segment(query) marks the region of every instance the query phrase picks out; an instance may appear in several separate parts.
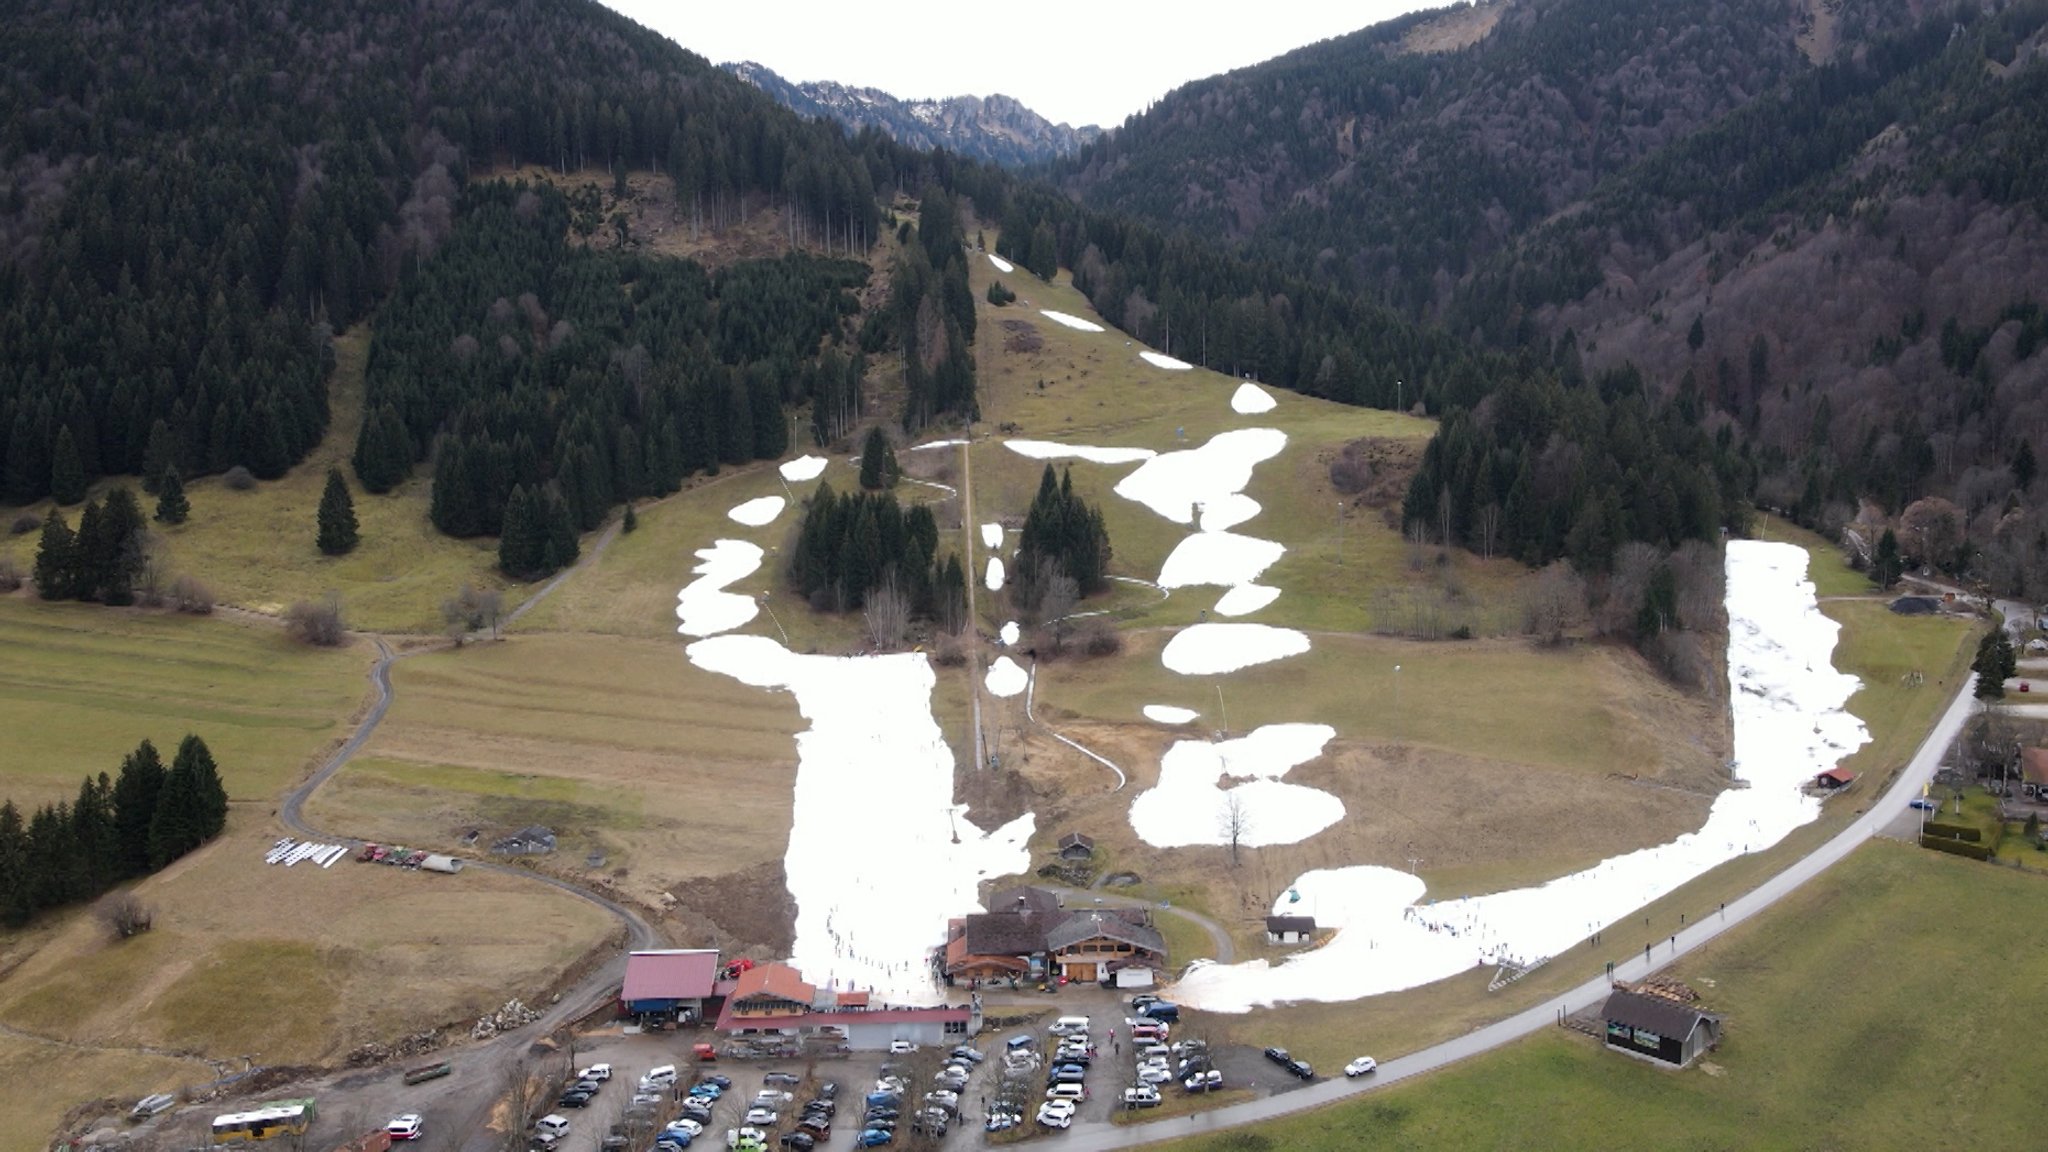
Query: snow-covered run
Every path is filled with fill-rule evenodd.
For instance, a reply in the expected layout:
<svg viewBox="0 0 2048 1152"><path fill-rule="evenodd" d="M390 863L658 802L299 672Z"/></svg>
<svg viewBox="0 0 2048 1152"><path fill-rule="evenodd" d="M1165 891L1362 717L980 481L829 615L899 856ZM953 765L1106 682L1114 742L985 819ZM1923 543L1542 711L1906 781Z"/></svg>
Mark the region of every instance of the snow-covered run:
<svg viewBox="0 0 2048 1152"><path fill-rule="evenodd" d="M1001 643L1006 647L1015 645L1019 640L1021 633L1018 621L1009 621L1004 624L1000 631Z"/></svg>
<svg viewBox="0 0 2048 1152"><path fill-rule="evenodd" d="M1025 691L1028 680L1026 671L1008 656L1004 655L998 658L989 668L985 678L985 686L990 693L998 697L1006 698L1015 696Z"/></svg>
<svg viewBox="0 0 2048 1152"><path fill-rule="evenodd" d="M1078 317L1052 310L1041 310L1041 314L1057 323L1070 328L1086 332L1099 333L1105 331L1102 326Z"/></svg>
<svg viewBox="0 0 2048 1152"><path fill-rule="evenodd" d="M1155 847L1229 844L1232 836L1226 820L1227 805L1234 797L1242 821L1237 841L1247 847L1299 843L1344 817L1343 802L1327 792L1279 780L1288 770L1319 756L1336 731L1327 725L1290 723L1262 726L1241 738L1214 743L1194 740L1177 741L1161 760L1157 785L1134 799L1129 818L1139 837ZM1249 780L1225 789L1227 778Z"/></svg>
<svg viewBox="0 0 2048 1152"><path fill-rule="evenodd" d="M1276 402L1270 394L1258 386L1246 381L1235 391L1231 403L1234 411L1241 414L1258 414L1270 411L1276 407Z"/></svg>
<svg viewBox="0 0 2048 1152"><path fill-rule="evenodd" d="M784 496L763 496L745 502L731 509L728 514L731 519L746 526L755 527L764 526L774 521L784 509L786 502Z"/></svg>
<svg viewBox="0 0 2048 1152"><path fill-rule="evenodd" d="M910 451L923 451L937 449L958 447L966 445L969 441L962 439L945 439L920 444L912 446Z"/></svg>
<svg viewBox="0 0 2048 1152"><path fill-rule="evenodd" d="M1226 531L1255 517L1262 511L1261 505L1255 500L1240 493L1231 493L1203 504L1200 509L1199 526L1202 531L1213 532Z"/></svg>
<svg viewBox="0 0 2048 1152"><path fill-rule="evenodd" d="M697 550L695 554L702 562L692 570L699 578L683 588L678 594L679 633L694 637L706 637L742 626L757 616L758 608L752 597L723 591L725 587L754 573L761 565L764 553L759 546L743 541L719 539L709 548Z"/></svg>
<svg viewBox="0 0 2048 1152"><path fill-rule="evenodd" d="M1175 706L1153 704L1144 706L1143 713L1146 718L1157 723L1172 725L1183 725L1196 719L1200 714L1194 710Z"/></svg>
<svg viewBox="0 0 2048 1152"><path fill-rule="evenodd" d="M780 474L786 481L801 482L814 479L821 475L827 464L827 460L821 456L807 455L782 464L779 469Z"/></svg>
<svg viewBox="0 0 2048 1152"><path fill-rule="evenodd" d="M1256 465L1277 456L1285 448L1287 436L1276 429L1256 428L1223 432L1197 448L1154 455L1115 486L1116 494L1142 504L1176 524L1194 523L1194 509L1240 496Z"/></svg>
<svg viewBox="0 0 2048 1152"><path fill-rule="evenodd" d="M797 910L791 960L813 982L871 987L880 1002L927 1005L941 1000L927 959L930 948L944 939L948 919L979 908L978 885L984 879L1023 872L1031 865L1026 847L1035 823L1029 812L989 833L969 822L966 806L953 803L954 759L930 710L935 674L923 653L841 657L793 654L768 636L736 635L697 641L686 650L692 664L753 686L791 691L810 727L798 734L793 819L783 871Z"/></svg>
<svg viewBox="0 0 2048 1152"><path fill-rule="evenodd" d="M985 523L981 525L981 538L985 547L993 549L1001 546L1004 534L1003 526L999 523Z"/></svg>
<svg viewBox="0 0 2048 1152"><path fill-rule="evenodd" d="M1139 353L1140 358L1153 366L1167 370L1188 370L1192 368L1192 364L1155 351L1147 350Z"/></svg>
<svg viewBox="0 0 2048 1152"><path fill-rule="evenodd" d="M1170 670L1185 675L1208 675L1219 674L1304 653L1310 649L1309 637L1297 630L1250 623L1200 623L1182 630L1169 641L1161 653L1162 664Z"/></svg>
<svg viewBox="0 0 2048 1152"><path fill-rule="evenodd" d="M1046 460L1073 458L1101 464L1121 464L1154 459L1157 454L1154 450L1146 448L1102 447L1063 444L1049 441L1027 440L1010 440L1005 442L1012 451L1031 459Z"/></svg>
<svg viewBox="0 0 2048 1152"><path fill-rule="evenodd" d="M994 253L988 253L988 258L993 265L1000 271L1004 273L1013 273L1015 269L1012 264Z"/></svg>
<svg viewBox="0 0 2048 1152"><path fill-rule="evenodd" d="M1256 612L1268 606L1279 597L1281 589L1274 587L1247 583L1234 586L1219 599L1214 609L1217 614L1228 617L1240 617Z"/></svg>
<svg viewBox="0 0 2048 1152"><path fill-rule="evenodd" d="M1157 583L1168 589L1202 585L1233 586L1250 583L1284 555L1286 549L1280 543L1219 531L1204 531L1187 536L1176 546L1163 565Z"/></svg>
<svg viewBox="0 0 2048 1152"><path fill-rule="evenodd" d="M988 560L985 576L985 587L991 591L999 591L1003 588L1005 580L1005 567L1002 558L991 556Z"/></svg>
<svg viewBox="0 0 2048 1152"><path fill-rule="evenodd" d="M1804 550L1782 542L1730 541L1725 555L1735 776L1748 785L1719 794L1702 829L1535 887L1425 905L1423 882L1406 873L1373 865L1306 872L1274 906L1340 929L1331 943L1275 966L1262 961L1197 967L1176 986L1175 999L1212 1011L1238 1011L1279 1002L1345 1000L1418 986L1488 962L1531 961L1566 953L1591 933L1618 922L1722 862L1771 846L1818 815L1819 805L1801 786L1869 740L1863 725L1843 708L1859 682L1831 665L1839 627L1819 612Z"/></svg>

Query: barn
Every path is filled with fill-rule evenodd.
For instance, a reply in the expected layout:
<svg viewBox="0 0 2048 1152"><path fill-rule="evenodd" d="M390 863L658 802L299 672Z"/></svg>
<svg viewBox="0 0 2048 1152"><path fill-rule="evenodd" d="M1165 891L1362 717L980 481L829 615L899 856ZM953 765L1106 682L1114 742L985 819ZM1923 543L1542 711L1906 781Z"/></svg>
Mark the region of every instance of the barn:
<svg viewBox="0 0 2048 1152"><path fill-rule="evenodd" d="M1620 988L1611 994L1600 1012L1605 1024L1605 1043L1611 1049L1674 1067L1684 1067L1704 1052L1717 1048L1722 1029L1722 1018L1672 998Z"/></svg>
<svg viewBox="0 0 2048 1152"><path fill-rule="evenodd" d="M719 968L719 952L714 949L663 949L631 952L629 956L620 998L622 1008L629 1015L682 1017L686 1013L701 1020L705 999L711 997Z"/></svg>
<svg viewBox="0 0 2048 1152"><path fill-rule="evenodd" d="M1266 917L1266 933L1269 944L1296 944L1308 942L1314 938L1317 929L1314 917L1276 915Z"/></svg>

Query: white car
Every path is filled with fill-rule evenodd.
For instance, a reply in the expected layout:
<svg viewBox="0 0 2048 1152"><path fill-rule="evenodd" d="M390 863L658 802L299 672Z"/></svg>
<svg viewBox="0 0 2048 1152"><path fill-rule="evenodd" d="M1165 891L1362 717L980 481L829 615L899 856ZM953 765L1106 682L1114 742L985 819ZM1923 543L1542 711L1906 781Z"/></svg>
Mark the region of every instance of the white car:
<svg viewBox="0 0 2048 1152"><path fill-rule="evenodd" d="M1046 1100L1051 1101L1064 1101L1077 1103L1086 1099L1088 1094L1084 1085L1076 1083L1061 1083L1050 1086L1046 1091Z"/></svg>
<svg viewBox="0 0 2048 1152"><path fill-rule="evenodd" d="M686 1132L692 1139L701 1135L704 1129L701 1123L688 1117L681 1117L667 1124L665 1129Z"/></svg>
<svg viewBox="0 0 2048 1152"><path fill-rule="evenodd" d="M1070 1126L1075 1116L1077 1109L1075 1104L1068 1100L1048 1100L1040 1106L1036 1115L1037 1124L1047 1127L1064 1129Z"/></svg>
<svg viewBox="0 0 2048 1152"><path fill-rule="evenodd" d="M899 1039L891 1042L890 1049L891 1054L904 1054L913 1053L919 1050L919 1046L916 1042Z"/></svg>
<svg viewBox="0 0 2048 1152"><path fill-rule="evenodd" d="M748 1111L744 1118L746 1125L765 1127L775 1125L779 1119L779 1113L775 1110L770 1108L757 1106Z"/></svg>
<svg viewBox="0 0 2048 1152"><path fill-rule="evenodd" d="M418 1139L422 1136L423 1121L421 1115L414 1113L408 1113L399 1116L390 1121L386 1130L392 1141L409 1141Z"/></svg>
<svg viewBox="0 0 2048 1152"><path fill-rule="evenodd" d="M1160 1105L1162 1100L1156 1088L1149 1086L1139 1086L1124 1090L1123 1101L1127 1108L1151 1107Z"/></svg>
<svg viewBox="0 0 2048 1152"><path fill-rule="evenodd" d="M576 1080L588 1080L602 1083L612 1078L612 1069L609 1063L596 1063L577 1073Z"/></svg>
<svg viewBox="0 0 2048 1152"><path fill-rule="evenodd" d="M1174 1078L1172 1072L1165 1067L1148 1065L1137 1070L1137 1077L1144 1085L1157 1085L1171 1082Z"/></svg>
<svg viewBox="0 0 2048 1152"><path fill-rule="evenodd" d="M1373 1073L1377 1067L1376 1060L1369 1056L1362 1056L1353 1060L1345 1066L1344 1070L1346 1077L1358 1077Z"/></svg>
<svg viewBox="0 0 2048 1152"><path fill-rule="evenodd" d="M775 1107L789 1103L793 1100L792 1093L770 1089L764 1089L756 1094L753 1101L754 1107Z"/></svg>

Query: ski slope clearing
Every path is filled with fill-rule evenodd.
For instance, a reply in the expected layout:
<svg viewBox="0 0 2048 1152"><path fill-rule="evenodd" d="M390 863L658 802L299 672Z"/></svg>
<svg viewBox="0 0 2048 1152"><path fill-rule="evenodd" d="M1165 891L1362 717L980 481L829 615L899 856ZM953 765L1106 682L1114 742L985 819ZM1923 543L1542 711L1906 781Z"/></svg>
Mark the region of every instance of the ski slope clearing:
<svg viewBox="0 0 2048 1152"><path fill-rule="evenodd" d="M789 690L810 727L798 735L793 821L784 868L797 911L791 961L815 980L873 988L877 999L904 1006L940 1002L926 957L934 941L943 940L948 919L979 908L978 885L982 880L1026 871L1034 817L1027 813L993 831L982 831L967 819L967 807L953 803L954 758L931 712L934 671L923 653L845 657L797 655L766 636L732 635L697 641L686 650L693 665L759 688Z"/></svg>
<svg viewBox="0 0 2048 1152"><path fill-rule="evenodd" d="M1005 569L1004 562L998 557L990 556L988 560L985 576L985 587L991 591L999 591L1003 588L1005 581Z"/></svg>
<svg viewBox="0 0 2048 1152"><path fill-rule="evenodd" d="M781 513L786 505L785 497L772 495L749 500L729 510L728 516L738 523L751 527L761 527L773 522Z"/></svg>
<svg viewBox="0 0 2048 1152"><path fill-rule="evenodd" d="M1177 987L1177 998L1208 1010L1239 1012L1280 1002L1345 1000L1418 986L1482 964L1532 962L1567 952L1591 933L1613 924L1723 862L1770 846L1819 815L1819 805L1801 786L1867 742L1869 733L1844 707L1860 681L1835 670L1831 660L1840 626L1819 612L1813 585L1806 579L1807 552L1791 544L1731 540L1725 553L1735 777L1747 785L1718 795L1702 828L1669 843L1631 852L1540 886L1425 904L1423 882L1409 874L1375 866L1315 870L1300 876L1284 909L1341 929L1328 945L1275 966L1259 961L1229 966L1209 965L1190 972Z"/></svg>
<svg viewBox="0 0 2048 1152"><path fill-rule="evenodd" d="M751 575L760 568L764 554L759 546L743 541L720 539L710 547L695 552L702 562L692 571L700 577L679 591L676 613L680 621L678 631L687 636L706 637L742 626L757 616L758 608L752 597L723 591L726 586Z"/></svg>
<svg viewBox="0 0 2048 1152"><path fill-rule="evenodd" d="M1241 497L1256 465L1279 455L1286 448L1287 435L1275 429L1253 428L1222 432L1197 448L1154 455L1115 486L1115 494L1142 504L1174 523L1194 524L1195 509Z"/></svg>
<svg viewBox="0 0 2048 1152"><path fill-rule="evenodd" d="M998 523L986 523L981 526L981 538L984 546L991 549L1000 547L1003 541L1004 531L1002 525Z"/></svg>
<svg viewBox="0 0 2048 1152"><path fill-rule="evenodd" d="M1219 599L1214 609L1217 614L1229 617L1240 617L1256 612L1272 604L1280 596L1280 588L1247 583L1234 586Z"/></svg>
<svg viewBox="0 0 2048 1152"><path fill-rule="evenodd" d="M1006 655L999 658L990 666L985 678L985 686L990 693L998 697L1007 698L1016 696L1026 689L1029 677L1022 667Z"/></svg>
<svg viewBox="0 0 2048 1152"><path fill-rule="evenodd" d="M1285 547L1276 542L1219 531L1203 531L1184 538L1167 558L1158 579L1159 585L1168 589L1204 585L1236 586L1250 583L1285 555Z"/></svg>

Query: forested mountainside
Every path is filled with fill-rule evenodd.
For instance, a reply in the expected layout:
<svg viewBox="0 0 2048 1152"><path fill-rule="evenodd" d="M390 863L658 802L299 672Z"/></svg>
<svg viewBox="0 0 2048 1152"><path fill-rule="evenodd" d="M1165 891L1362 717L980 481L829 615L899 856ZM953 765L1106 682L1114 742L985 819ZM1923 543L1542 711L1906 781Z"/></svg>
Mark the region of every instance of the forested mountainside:
<svg viewBox="0 0 2048 1152"><path fill-rule="evenodd" d="M876 88L850 86L831 81L792 82L763 65L751 61L721 64L722 68L762 89L803 117L835 119L852 130L876 127L901 144L922 150L943 148L961 156L1005 166L1035 165L1072 152L1102 135L1095 125L1079 127L1053 123L1013 98L996 93L985 98L967 95L938 99L902 99Z"/></svg>
<svg viewBox="0 0 2048 1152"><path fill-rule="evenodd" d="M2030 462L2048 445L2039 301L2048 297L2048 178L2041 145L2048 134L2047 6L2035 0L1996 5L1786 0L1509 0L1495 5L1419 14L1183 88L1055 168L1062 188L1096 210L1132 212L1171 234L1229 234L1238 255L1334 291L1355 292L1504 352L1527 350L1588 377L1632 365L1656 400L1683 408L1742 455L1758 500L1826 529L1858 514L1896 517L1917 502L1944 530L1912 533L1927 561L2015 588L2048 588L2048 525ZM1435 412L1471 406L1479 429L1497 421L1434 378L1413 391Z"/></svg>
<svg viewBox="0 0 2048 1152"><path fill-rule="evenodd" d="M514 165L664 171L693 215L715 226L770 203L800 214L815 229L872 238L880 224L876 190L916 183L919 161L877 137L861 148L832 124L805 122L750 86L589 0L457 0L426 6L403 0L214 0L208 3L37 0L12 7L0 46L0 499L22 503L49 493L51 476L133 473L170 459L188 476L244 464L260 477L277 476L316 442L326 426L327 331L359 321L457 231L467 182ZM402 409L414 460L429 452L432 413ZM549 460L552 442L531 446Z"/></svg>

